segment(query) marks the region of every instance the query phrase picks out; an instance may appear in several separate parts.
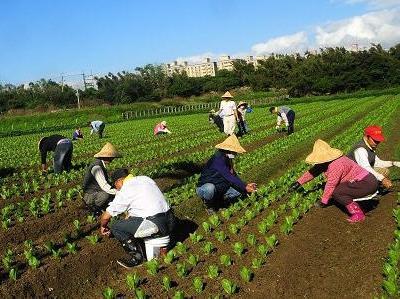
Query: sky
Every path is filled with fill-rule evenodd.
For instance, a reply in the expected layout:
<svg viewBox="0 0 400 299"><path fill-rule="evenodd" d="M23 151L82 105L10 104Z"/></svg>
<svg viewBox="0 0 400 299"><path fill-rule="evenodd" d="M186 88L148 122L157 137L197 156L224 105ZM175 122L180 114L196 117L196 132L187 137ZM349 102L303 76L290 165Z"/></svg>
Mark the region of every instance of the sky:
<svg viewBox="0 0 400 299"><path fill-rule="evenodd" d="M74 82L80 79L80 73L101 75L124 70L133 71L136 67L151 63L167 63L175 60L197 62L206 57L217 59L219 55L228 54L235 57L276 53L292 53L332 46L350 47L356 43L361 47L367 47L372 43L380 43L386 48L400 42L400 0L309 0L295 1L281 0L277 1L259 0L148 0L144 1L122 0L0 0L0 83L21 84L45 78L60 82L62 73L66 81Z"/></svg>

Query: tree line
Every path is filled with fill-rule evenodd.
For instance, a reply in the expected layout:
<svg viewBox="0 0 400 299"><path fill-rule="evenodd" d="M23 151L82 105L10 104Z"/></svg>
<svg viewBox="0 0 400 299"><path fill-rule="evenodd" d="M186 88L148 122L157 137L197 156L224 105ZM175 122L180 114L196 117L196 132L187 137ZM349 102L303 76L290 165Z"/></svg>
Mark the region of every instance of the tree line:
<svg viewBox="0 0 400 299"><path fill-rule="evenodd" d="M350 51L340 47L322 49L317 53L307 52L303 55L296 54L290 55L272 55L267 59L260 62L257 68L243 60L238 60L233 63L234 71L219 70L214 77L189 78L185 73L176 73L171 76L167 76L160 65L148 65L136 68L134 72L119 72L115 74L110 73L96 78L98 89L90 88L80 92L81 100L88 103L95 103L124 104L142 101L158 101L163 98L174 97L187 97L200 95L211 91L220 92L231 89L247 86L256 91L264 91L274 88L287 90L290 96L297 97L307 95L322 95L356 91L362 89L380 89L400 85L400 43L387 50L380 45L373 45L368 50L358 51ZM73 88L66 85L62 86L56 82L43 79L28 86L0 85L0 111L5 111L11 109L45 107L69 107L76 106L76 94Z"/></svg>

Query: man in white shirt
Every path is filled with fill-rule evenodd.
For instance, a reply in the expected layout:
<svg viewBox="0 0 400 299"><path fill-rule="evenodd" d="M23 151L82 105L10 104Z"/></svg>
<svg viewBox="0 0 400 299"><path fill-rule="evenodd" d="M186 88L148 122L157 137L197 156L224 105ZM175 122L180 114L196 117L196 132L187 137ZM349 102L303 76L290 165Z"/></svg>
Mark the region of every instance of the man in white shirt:
<svg viewBox="0 0 400 299"><path fill-rule="evenodd" d="M224 133L228 135L230 135L234 134L238 117L237 114L236 105L234 101L232 100L233 96L231 95L229 91L228 91L222 96L222 100L220 104L220 108L217 114L223 119L224 129Z"/></svg>
<svg viewBox="0 0 400 299"><path fill-rule="evenodd" d="M149 237L159 237L168 236L172 231L174 223L174 217L169 205L161 191L153 180L146 176L136 176L130 175L127 169L118 169L111 175L115 186L118 191L114 199L109 205L101 218L101 224L100 231L102 235L112 235L121 242L124 248L129 254L129 258L118 260L117 263L126 268L131 268L141 263L145 258L142 239ZM128 214L125 219L116 220L109 229L108 225L111 218L124 213Z"/></svg>
<svg viewBox="0 0 400 299"><path fill-rule="evenodd" d="M289 107L285 106L280 106L276 107L270 107L269 111L273 114L277 114L277 121L276 128L279 132L281 126L282 120L286 126L287 130L287 135L294 133L294 128L295 114L294 110Z"/></svg>
<svg viewBox="0 0 400 299"><path fill-rule="evenodd" d="M382 133L382 128L379 126L370 126L364 129L364 136L362 140L355 145L349 153L348 157L356 162L375 176L384 188L388 189L392 187L392 183L389 177L389 168L393 166L400 167L400 162L392 161L385 161L380 159L376 154L376 149L380 142L383 142L385 139Z"/></svg>
<svg viewBox="0 0 400 299"><path fill-rule="evenodd" d="M97 159L87 167L83 183L83 188L84 194L83 199L86 204L95 215L99 215L101 212L114 197L117 190L110 185L106 167L110 163L116 158L122 157L111 143L106 143L100 152L99 152L93 156Z"/></svg>

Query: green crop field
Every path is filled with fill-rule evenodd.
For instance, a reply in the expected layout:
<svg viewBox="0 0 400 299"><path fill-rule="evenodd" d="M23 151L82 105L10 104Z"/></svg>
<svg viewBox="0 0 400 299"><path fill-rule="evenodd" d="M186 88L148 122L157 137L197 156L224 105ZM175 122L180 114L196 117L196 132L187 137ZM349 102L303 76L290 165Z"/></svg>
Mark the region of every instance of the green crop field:
<svg viewBox="0 0 400 299"><path fill-rule="evenodd" d="M351 98L290 104L296 112L295 134L288 136L275 132L275 119L266 108L255 108L253 113L246 114L251 133L239 139L246 152L235 159L235 169L245 181L254 181L259 185L257 193L233 203L209 217L195 191L201 167L215 151L214 145L226 138L207 119L207 113L161 117L107 124L104 139L89 135L88 128L83 128L84 139L74 142L73 171L58 175L41 173L37 143L40 138L53 132L27 134L19 136L1 138L0 167L1 174L0 195L1 220L0 239L1 272L0 297L107 298L221 298L229 296L259 298L268 293L269 297L292 298L308 292L309 297L318 297L320 288L329 288L331 297L400 297L399 263L400 255L400 195L391 193L381 198L378 206L369 212L363 224L351 225L346 222L344 213L333 206L323 209L314 206L322 194L323 176L306 185L304 194L288 192L288 188L308 167L303 161L312 148L315 140L319 138L346 152L360 139L364 128L372 124L382 125L388 141L380 147L383 158L400 160L400 97L396 95L374 95ZM176 230L176 240L165 257L147 262L130 271L124 270L114 262L125 253L115 239L99 236L98 220L88 215L83 206L81 185L86 167L105 142L111 142L124 155L110 164L109 170L127 166L134 175L146 175L156 180L180 220ZM153 126L162 119L167 121L172 134L158 138L153 136ZM318 278L329 275L333 277L330 285L317 285ZM359 288L355 290L345 283L345 279L358 282ZM352 236L352 244L340 243L342 235ZM71 137L72 129L54 132ZM394 181L400 175L396 169L392 174ZM329 256L346 257L335 262ZM338 239L330 238L334 234Z"/></svg>

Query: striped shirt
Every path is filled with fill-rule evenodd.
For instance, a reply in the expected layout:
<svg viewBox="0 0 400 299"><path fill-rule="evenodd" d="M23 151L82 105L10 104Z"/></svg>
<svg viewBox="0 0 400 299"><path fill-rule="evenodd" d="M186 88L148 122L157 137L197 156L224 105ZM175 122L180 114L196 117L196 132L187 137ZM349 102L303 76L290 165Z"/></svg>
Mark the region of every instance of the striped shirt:
<svg viewBox="0 0 400 299"><path fill-rule="evenodd" d="M298 179L298 183L302 185L310 181L322 173L323 173L326 179L326 183L323 195L321 201L322 203L327 204L335 189L340 183L354 181L360 181L364 179L369 173L369 172L360 166L352 160L345 156L343 156L331 162L326 166L326 164L318 164L313 167L305 173Z"/></svg>

